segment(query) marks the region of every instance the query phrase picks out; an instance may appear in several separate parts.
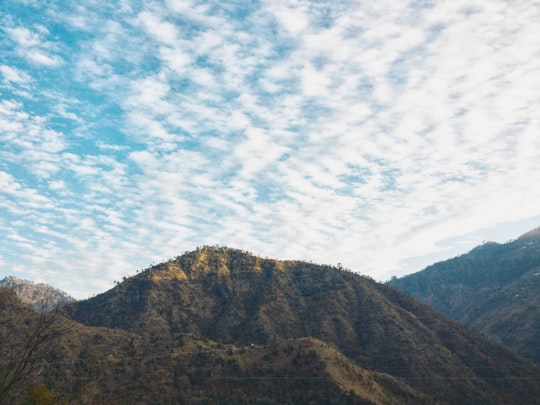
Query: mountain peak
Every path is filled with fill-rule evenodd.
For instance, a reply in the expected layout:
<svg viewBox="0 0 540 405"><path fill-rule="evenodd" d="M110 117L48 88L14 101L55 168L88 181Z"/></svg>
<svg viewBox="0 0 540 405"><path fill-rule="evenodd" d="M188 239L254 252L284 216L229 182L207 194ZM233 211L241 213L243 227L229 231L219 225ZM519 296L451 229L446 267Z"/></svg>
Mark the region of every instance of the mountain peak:
<svg viewBox="0 0 540 405"><path fill-rule="evenodd" d="M284 270L285 266L285 262L276 260L264 259L249 252L238 249L218 246L202 246L193 251L187 252L180 256L154 266L148 270L148 277L154 281L175 279L184 280L196 279L206 275L213 274L226 277L234 273L262 273L264 265L280 270Z"/></svg>
<svg viewBox="0 0 540 405"><path fill-rule="evenodd" d="M58 307L75 301L75 299L63 291L56 288L48 284L42 283L37 283L27 280L20 279L14 276L8 276L1 280L0 281L0 287L15 291L21 301L28 306L39 312L44 311L48 312Z"/></svg>

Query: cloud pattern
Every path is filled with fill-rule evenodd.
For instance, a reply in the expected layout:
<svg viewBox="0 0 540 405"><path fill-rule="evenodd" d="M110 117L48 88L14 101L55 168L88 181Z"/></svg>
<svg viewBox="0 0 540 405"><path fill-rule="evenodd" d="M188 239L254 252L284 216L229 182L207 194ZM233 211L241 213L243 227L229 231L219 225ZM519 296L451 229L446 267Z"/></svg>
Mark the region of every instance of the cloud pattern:
<svg viewBox="0 0 540 405"><path fill-rule="evenodd" d="M80 297L109 288L113 281L149 264L203 244L236 246L266 256L338 263L380 280L412 270L405 263L430 252L445 254L478 241L482 231L506 224L538 224L540 188L540 27L540 2L519 0L431 1L265 1L121 1L108 5L13 0L0 10L0 229L0 272L52 283Z"/></svg>

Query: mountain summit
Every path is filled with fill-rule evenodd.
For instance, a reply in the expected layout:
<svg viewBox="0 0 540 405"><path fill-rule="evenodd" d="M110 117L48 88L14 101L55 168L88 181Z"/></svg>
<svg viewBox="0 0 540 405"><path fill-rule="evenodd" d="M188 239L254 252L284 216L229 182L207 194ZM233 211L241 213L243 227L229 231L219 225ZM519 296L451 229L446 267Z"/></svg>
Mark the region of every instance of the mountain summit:
<svg viewBox="0 0 540 405"><path fill-rule="evenodd" d="M61 311L65 316L87 325L121 329L169 344L178 336L188 335L238 347L269 347L289 341L308 338L337 349L356 368L386 375L395 382L386 386L387 392L399 393L402 403L434 402L455 403L525 403L540 395L539 370L502 347L489 341L478 334L448 319L397 290L346 270L299 261L283 261L261 258L243 251L220 247L204 247L148 269L126 280L111 290L93 298L63 307Z"/></svg>

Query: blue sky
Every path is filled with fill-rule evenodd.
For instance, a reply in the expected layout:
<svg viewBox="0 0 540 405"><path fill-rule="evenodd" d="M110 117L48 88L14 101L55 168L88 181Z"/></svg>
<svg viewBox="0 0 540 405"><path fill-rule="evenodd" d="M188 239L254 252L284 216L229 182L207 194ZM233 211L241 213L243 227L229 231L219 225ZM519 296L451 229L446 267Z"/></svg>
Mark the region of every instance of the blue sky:
<svg viewBox="0 0 540 405"><path fill-rule="evenodd" d="M484 240L506 241L540 224L540 2L531 0L349 1L198 1L194 0L86 2L14 0L0 1L0 277L8 275L48 282L80 298L104 291L126 275L204 244L232 246L270 257L342 265L379 280L416 271L431 263L466 251Z"/></svg>

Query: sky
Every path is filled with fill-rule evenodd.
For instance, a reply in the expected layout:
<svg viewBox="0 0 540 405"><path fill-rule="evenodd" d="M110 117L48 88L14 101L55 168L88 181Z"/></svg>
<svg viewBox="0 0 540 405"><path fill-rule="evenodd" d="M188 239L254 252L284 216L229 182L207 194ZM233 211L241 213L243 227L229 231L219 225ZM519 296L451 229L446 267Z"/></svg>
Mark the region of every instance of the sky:
<svg viewBox="0 0 540 405"><path fill-rule="evenodd" d="M203 245L229 246L276 259L296 259L343 266L380 281L421 270L426 265L466 252L486 240L506 241L540 225L540 0L336 0L330 1L244 0L152 0L82 1L0 0L0 277L10 275L51 284L81 299L107 290L125 276Z"/></svg>

